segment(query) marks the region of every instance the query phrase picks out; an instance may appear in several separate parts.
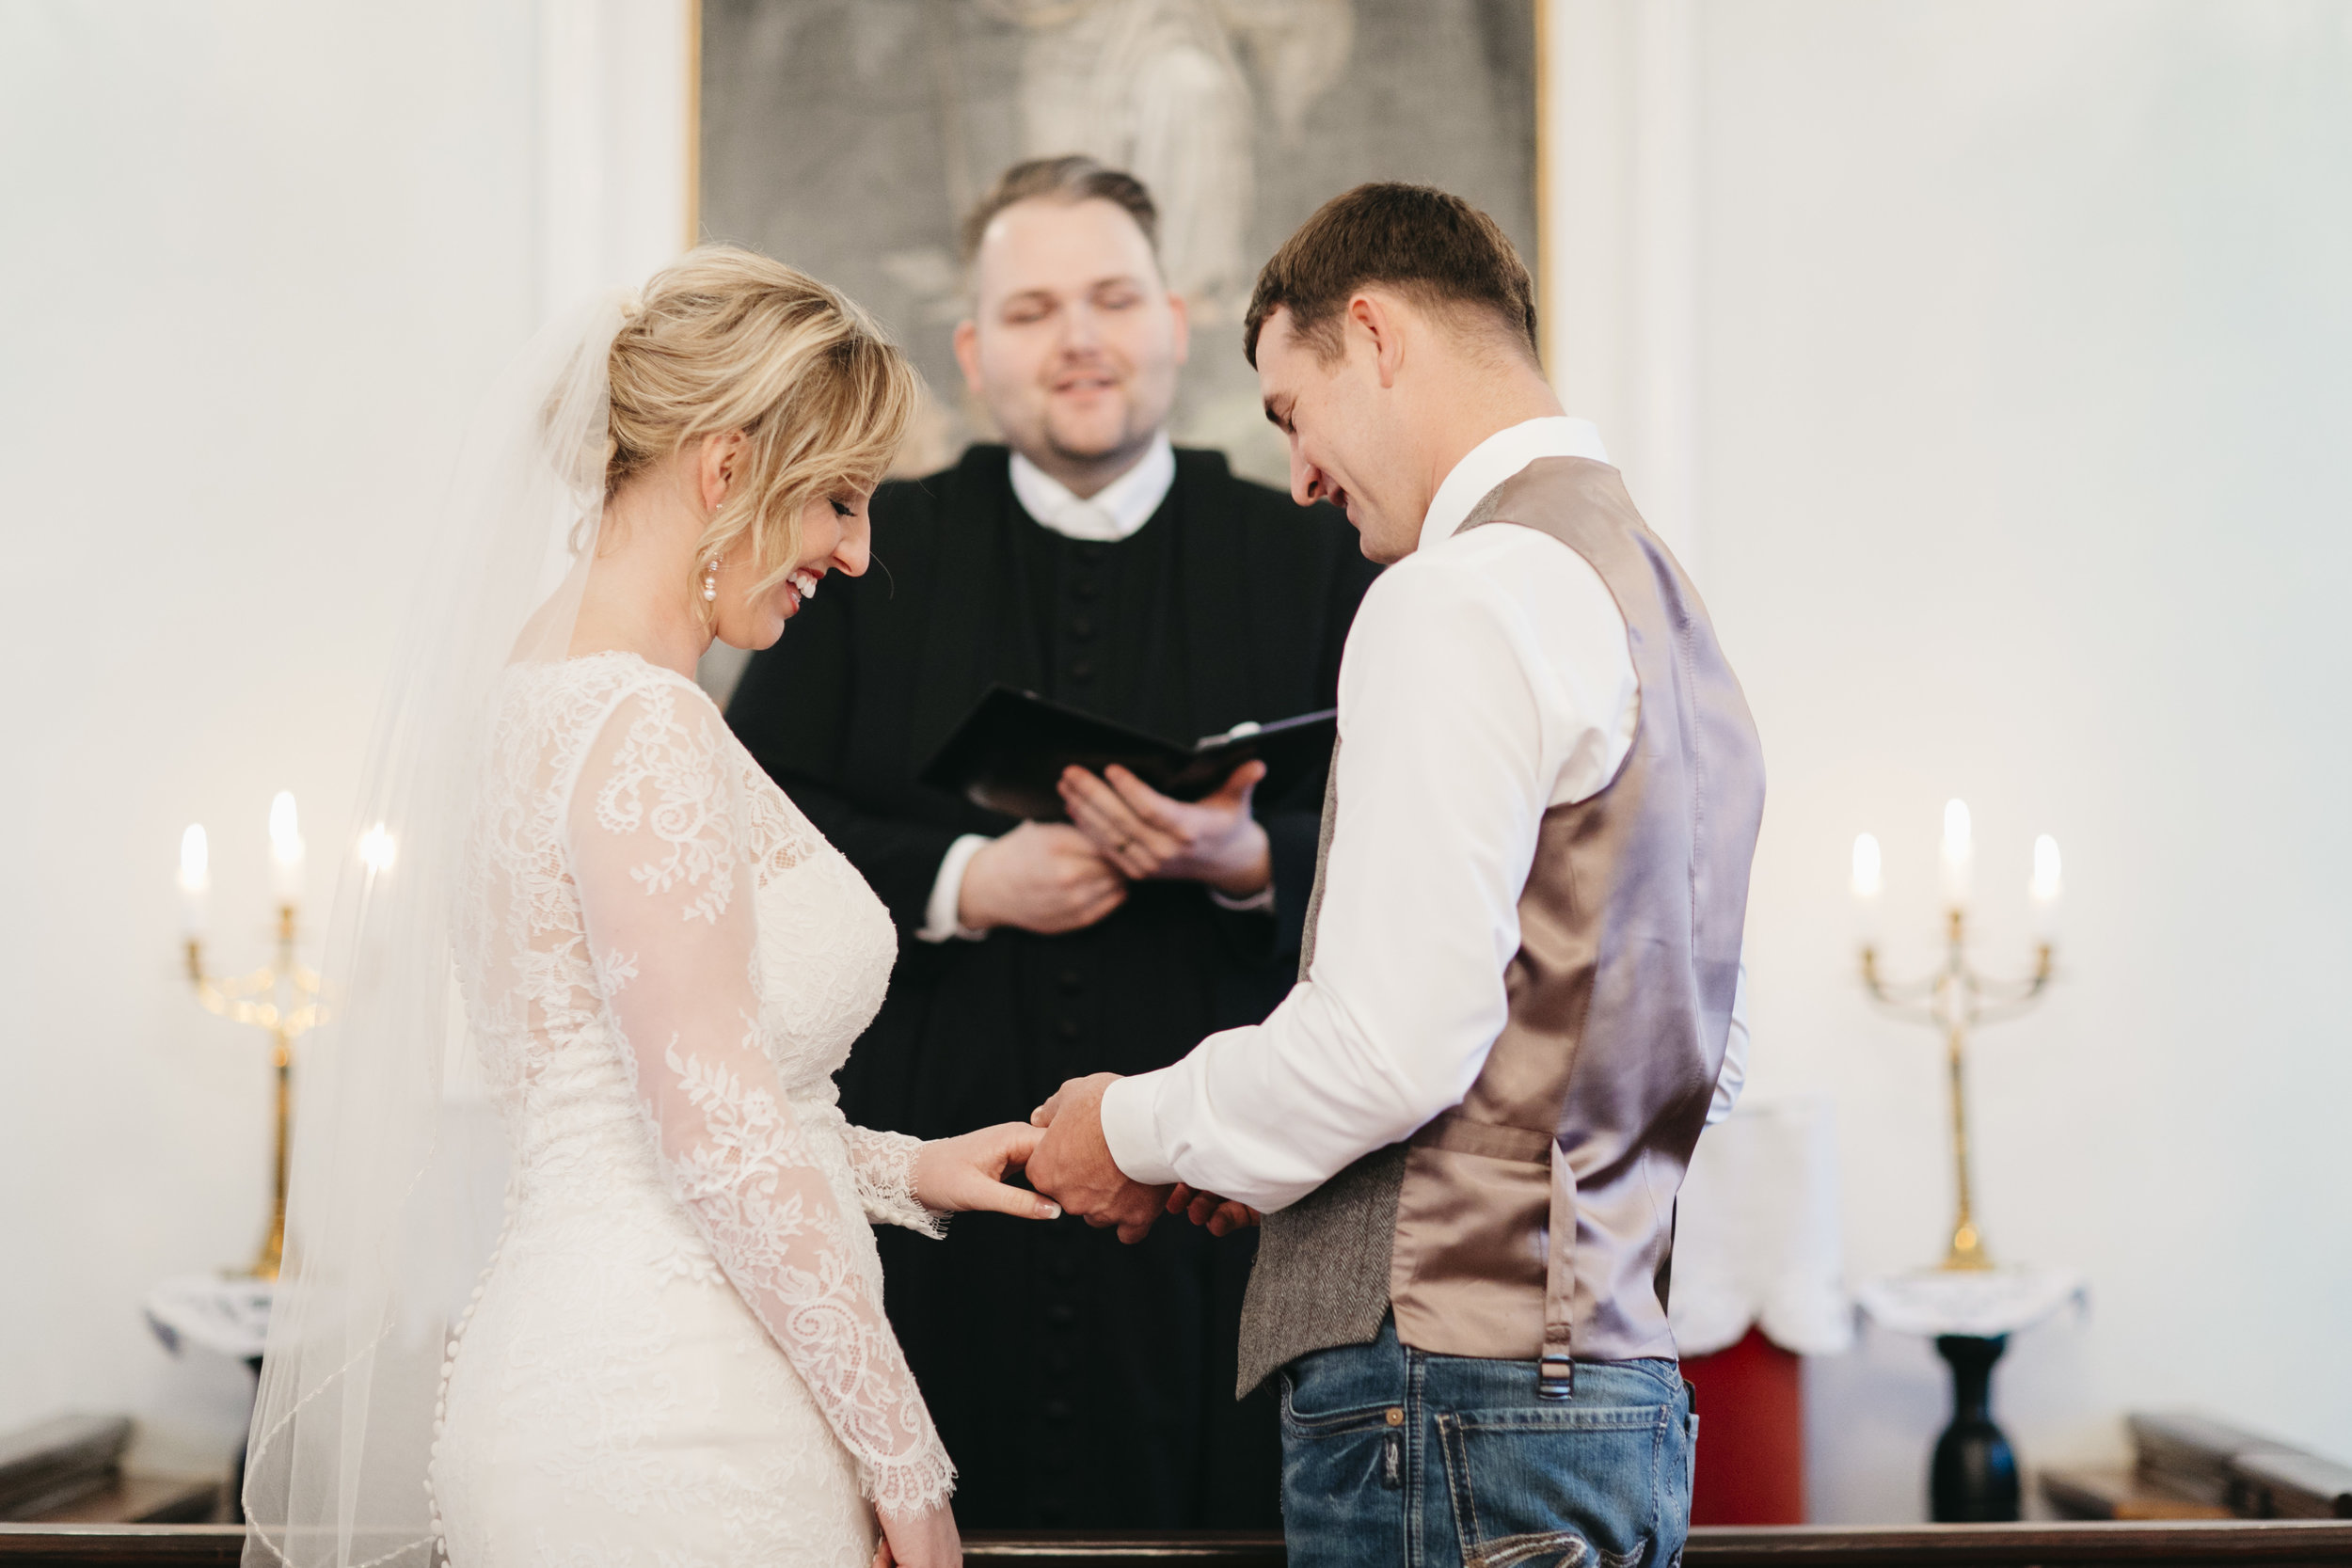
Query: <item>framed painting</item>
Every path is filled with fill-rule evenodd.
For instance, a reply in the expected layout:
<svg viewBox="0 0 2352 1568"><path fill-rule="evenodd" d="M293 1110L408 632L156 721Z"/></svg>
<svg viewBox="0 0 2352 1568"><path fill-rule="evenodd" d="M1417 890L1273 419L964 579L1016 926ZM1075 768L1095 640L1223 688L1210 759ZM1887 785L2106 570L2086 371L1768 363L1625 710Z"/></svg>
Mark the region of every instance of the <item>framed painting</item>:
<svg viewBox="0 0 2352 1568"><path fill-rule="evenodd" d="M901 468L925 472L990 433L985 415L964 394L950 339L965 309L959 220L1006 166L1027 157L1083 151L1138 176L1160 207L1162 264L1191 309L1192 349L1172 426L1178 443L1223 449L1245 474L1284 483L1283 448L1263 419L1254 376L1240 353L1239 325L1258 266L1321 201L1362 181L1391 179L1441 185L1490 212L1536 267L1538 61L1534 0L702 0L699 106L700 230L705 238L743 244L834 282L874 311L914 356L931 396Z"/></svg>

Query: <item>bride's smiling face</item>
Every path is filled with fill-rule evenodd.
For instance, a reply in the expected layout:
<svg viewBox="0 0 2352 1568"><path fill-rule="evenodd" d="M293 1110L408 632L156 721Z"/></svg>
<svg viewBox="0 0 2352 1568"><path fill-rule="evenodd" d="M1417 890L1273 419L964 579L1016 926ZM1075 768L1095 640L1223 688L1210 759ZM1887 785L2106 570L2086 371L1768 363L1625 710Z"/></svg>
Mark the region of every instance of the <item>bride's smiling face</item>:
<svg viewBox="0 0 2352 1568"><path fill-rule="evenodd" d="M828 574L862 577L870 561L870 493L850 492L815 499L803 508L799 521L800 545L793 569L784 580L756 597L750 592L757 580L746 541L721 562L713 628L718 639L733 647L755 650L771 647L781 638L786 624L818 590Z"/></svg>

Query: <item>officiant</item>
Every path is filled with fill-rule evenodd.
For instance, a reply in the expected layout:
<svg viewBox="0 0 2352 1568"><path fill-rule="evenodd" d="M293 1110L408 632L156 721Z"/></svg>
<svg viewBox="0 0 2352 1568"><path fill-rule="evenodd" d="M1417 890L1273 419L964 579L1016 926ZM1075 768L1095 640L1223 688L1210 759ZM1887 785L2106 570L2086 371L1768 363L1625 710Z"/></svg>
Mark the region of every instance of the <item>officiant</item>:
<svg viewBox="0 0 2352 1568"><path fill-rule="evenodd" d="M1280 800L1256 794L1249 768L1200 803L1147 800L1174 829L1139 843L1082 811L1079 823L1019 823L914 782L917 771L992 683L1002 683L1179 741L1332 706L1343 638L1373 571L1342 516L1235 477L1219 452L1173 449L1166 431L1188 342L1185 307L1160 274L1152 199L1129 175L1075 155L1017 165L968 217L962 234L972 309L955 341L966 382L1006 436L925 480L886 483L872 500L874 571L823 582L779 644L752 660L727 713L747 748L886 901L901 938L886 1002L839 1078L850 1119L931 1138L1026 1115L1068 1077L1166 1066L1209 1032L1261 1020L1290 988L1311 879L1324 779L1295 780ZM968 1214L940 1243L882 1237L889 1311L961 1475L956 1512L964 1528L1271 1528L1279 1524L1279 1422L1268 1397L1232 1401L1237 1320L1255 1240L1168 1224L1132 1248L1073 1218L1044 1226Z"/></svg>

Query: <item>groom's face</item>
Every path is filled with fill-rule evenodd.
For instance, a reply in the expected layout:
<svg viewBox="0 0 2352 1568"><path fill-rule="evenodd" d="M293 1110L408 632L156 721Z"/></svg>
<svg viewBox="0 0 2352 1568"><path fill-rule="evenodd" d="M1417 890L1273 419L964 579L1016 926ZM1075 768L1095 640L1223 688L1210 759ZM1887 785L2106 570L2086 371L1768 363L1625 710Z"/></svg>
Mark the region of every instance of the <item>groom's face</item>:
<svg viewBox="0 0 2352 1568"><path fill-rule="evenodd" d="M1378 365L1359 333L1341 332L1337 345L1296 335L1289 309L1278 308L1263 324L1256 347L1256 361L1266 416L1285 436L1289 448L1292 498L1301 505L1325 500L1341 509L1360 534L1362 554L1375 562L1393 562L1412 551L1418 543L1422 508L1413 505L1403 482L1413 449L1409 432L1392 428L1394 399L1382 393Z"/></svg>

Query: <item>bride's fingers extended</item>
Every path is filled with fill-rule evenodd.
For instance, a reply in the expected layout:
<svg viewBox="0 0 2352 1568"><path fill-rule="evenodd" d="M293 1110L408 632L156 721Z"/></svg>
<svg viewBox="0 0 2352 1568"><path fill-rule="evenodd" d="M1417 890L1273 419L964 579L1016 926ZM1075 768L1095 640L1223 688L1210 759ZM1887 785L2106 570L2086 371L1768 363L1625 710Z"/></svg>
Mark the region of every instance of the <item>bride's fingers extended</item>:
<svg viewBox="0 0 2352 1568"><path fill-rule="evenodd" d="M1033 1191L999 1182L984 1181L970 1196L967 1209L1003 1212L1016 1217L1041 1220L1057 1219L1063 1213L1060 1206L1042 1195Z"/></svg>

